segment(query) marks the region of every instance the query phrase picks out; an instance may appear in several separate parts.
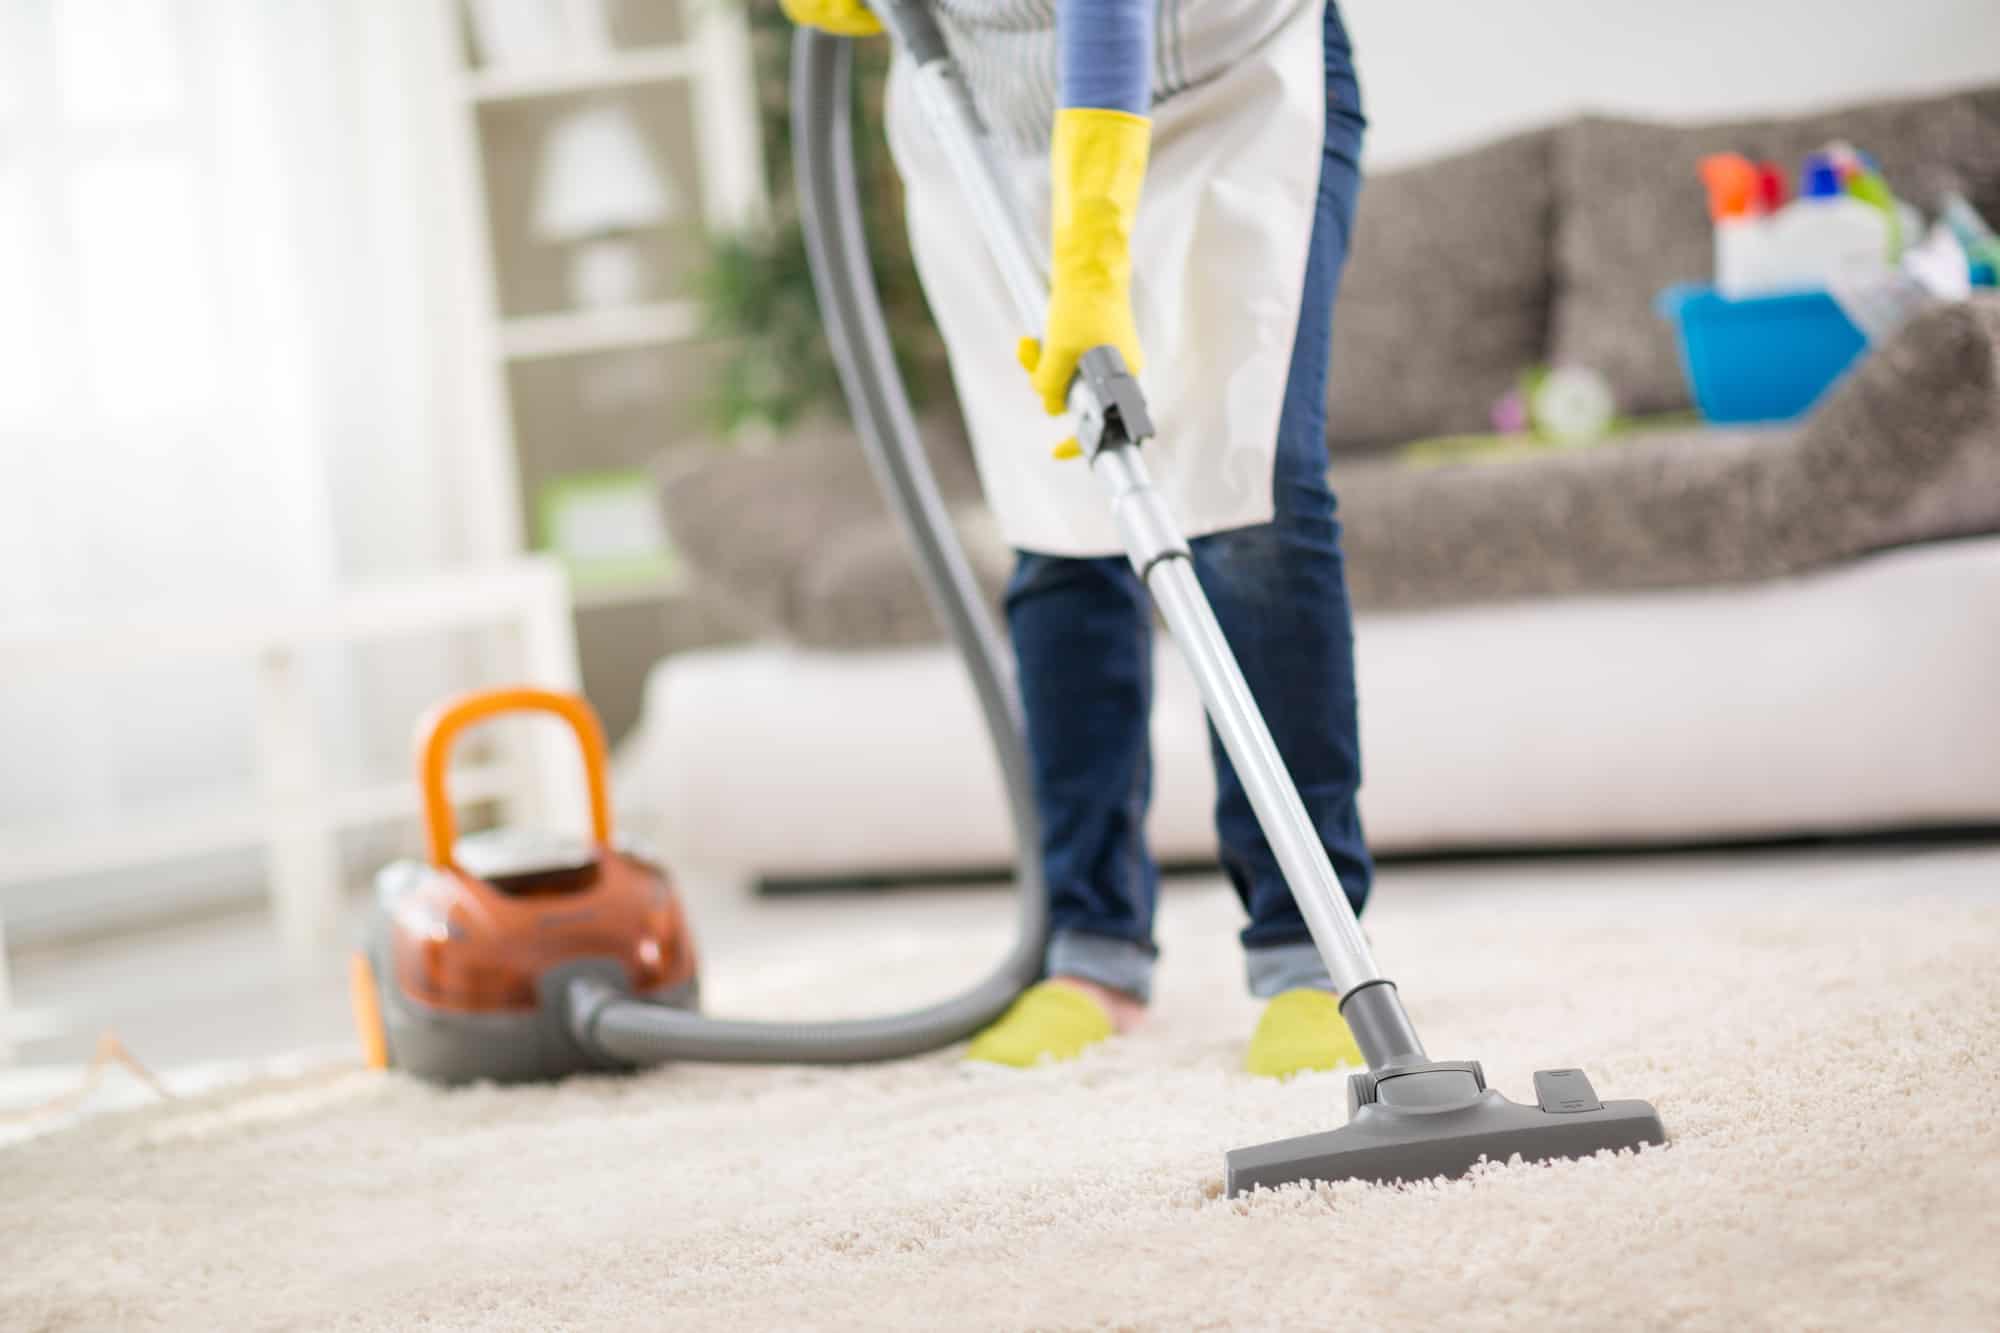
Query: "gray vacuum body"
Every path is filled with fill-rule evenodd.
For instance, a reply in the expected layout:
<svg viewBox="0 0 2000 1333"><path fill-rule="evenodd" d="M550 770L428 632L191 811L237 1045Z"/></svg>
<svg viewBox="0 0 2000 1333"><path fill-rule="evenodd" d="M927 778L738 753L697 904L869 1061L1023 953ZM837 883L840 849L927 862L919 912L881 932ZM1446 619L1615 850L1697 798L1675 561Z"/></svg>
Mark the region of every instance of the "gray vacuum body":
<svg viewBox="0 0 2000 1333"><path fill-rule="evenodd" d="M1343 1128L1231 1150L1225 1154L1226 1189L1231 1196L1294 1182L1360 1180L1387 1184L1463 1175L1482 1160L1505 1162L1517 1156L1524 1161L1588 1157L1600 1151L1632 1149L1666 1142L1662 1121L1650 1103L1634 1100L1602 1102L1580 1069L1536 1072L1536 1105L1517 1104L1487 1086L1478 1063L1424 1061L1349 1077L1349 1122Z"/></svg>

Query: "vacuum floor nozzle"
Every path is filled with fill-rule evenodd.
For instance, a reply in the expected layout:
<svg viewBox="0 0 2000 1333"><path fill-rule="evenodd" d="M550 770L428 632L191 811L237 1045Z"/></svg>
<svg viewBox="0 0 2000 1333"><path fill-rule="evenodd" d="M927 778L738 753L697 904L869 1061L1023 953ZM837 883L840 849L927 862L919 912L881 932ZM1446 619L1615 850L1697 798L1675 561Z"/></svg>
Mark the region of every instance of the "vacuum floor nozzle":
<svg viewBox="0 0 2000 1333"><path fill-rule="evenodd" d="M1519 1104L1488 1088L1477 1062L1422 1062L1349 1077L1349 1123L1342 1128L1233 1150L1226 1154L1226 1188L1230 1196L1295 1182L1355 1180L1390 1183L1460 1176L1482 1161L1531 1161L1579 1157L1666 1142L1659 1114L1643 1100L1601 1102L1580 1069L1541 1071L1535 1075L1537 1105Z"/></svg>

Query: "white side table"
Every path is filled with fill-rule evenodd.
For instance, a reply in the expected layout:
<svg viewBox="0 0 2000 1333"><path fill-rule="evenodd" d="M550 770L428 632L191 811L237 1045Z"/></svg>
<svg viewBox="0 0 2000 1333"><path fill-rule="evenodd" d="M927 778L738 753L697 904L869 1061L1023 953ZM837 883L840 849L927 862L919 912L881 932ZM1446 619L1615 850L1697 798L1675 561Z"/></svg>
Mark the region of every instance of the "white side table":
<svg viewBox="0 0 2000 1333"><path fill-rule="evenodd" d="M422 807L413 779L341 788L328 784L308 687L298 664L306 647L484 627L500 627L514 638L521 682L574 691L581 683L567 578L554 561L531 557L481 571L454 572L351 588L323 603L234 612L214 608L96 621L0 627L0 658L10 674L82 674L119 661L252 661L255 665L258 784L254 799L236 804L210 803L86 830L0 834L0 884L31 882L84 872L134 867L196 853L262 844L267 854L271 910L286 948L299 960L313 956L336 925L341 897L337 836L343 829L405 817ZM581 771L561 736L538 729L519 758L454 771L453 792L458 799L499 799L509 805L509 819L580 822L587 807ZM6 1014L4 956L0 954L0 1017Z"/></svg>

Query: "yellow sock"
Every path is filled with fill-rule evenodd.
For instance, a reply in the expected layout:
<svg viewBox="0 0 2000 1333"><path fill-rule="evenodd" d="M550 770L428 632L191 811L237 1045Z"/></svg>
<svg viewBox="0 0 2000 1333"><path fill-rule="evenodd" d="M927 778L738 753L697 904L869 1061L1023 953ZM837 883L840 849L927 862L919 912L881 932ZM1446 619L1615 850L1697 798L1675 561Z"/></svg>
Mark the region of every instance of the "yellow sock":
<svg viewBox="0 0 2000 1333"><path fill-rule="evenodd" d="M966 1053L965 1060L1028 1068L1044 1060L1063 1061L1075 1059L1083 1050L1114 1035L1111 1016L1094 999L1075 988L1044 981L1024 992L997 1021L975 1036Z"/></svg>
<svg viewBox="0 0 2000 1333"><path fill-rule="evenodd" d="M1329 992L1305 988L1286 991L1273 998L1266 1007L1249 1044L1245 1068L1253 1074L1280 1078L1308 1070L1328 1070L1344 1065L1364 1067L1366 1063L1339 1009L1339 1000Z"/></svg>

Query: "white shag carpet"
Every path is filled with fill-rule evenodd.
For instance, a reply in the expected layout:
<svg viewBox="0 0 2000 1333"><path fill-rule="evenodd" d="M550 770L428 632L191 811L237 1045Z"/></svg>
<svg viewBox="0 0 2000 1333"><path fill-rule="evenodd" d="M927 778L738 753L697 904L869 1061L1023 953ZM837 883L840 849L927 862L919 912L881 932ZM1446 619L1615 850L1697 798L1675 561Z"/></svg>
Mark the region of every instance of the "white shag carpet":
<svg viewBox="0 0 2000 1333"><path fill-rule="evenodd" d="M1396 1190L1354 1184L1220 1198L1223 1148L1335 1125L1345 1115L1341 1074L1272 1083L1236 1072L1255 1008L1239 994L1233 900L1212 883L1168 893L1160 998L1150 1030L1072 1066L1019 1073L962 1068L949 1053L892 1066L845 1070L684 1068L535 1089L441 1091L343 1068L110 1115L0 1150L0 1328L354 1328L1992 1328L2000 1314L2000 858L1993 849L1391 869L1370 930L1436 1056L1481 1058L1498 1086L1526 1100L1534 1067L1581 1064L1604 1095L1654 1099L1674 1142L1638 1156L1489 1170L1469 1180ZM713 974L731 1008L850 1010L936 992L1000 946L998 897L962 894L944 909L935 897L879 897L820 934L814 954L771 950Z"/></svg>

